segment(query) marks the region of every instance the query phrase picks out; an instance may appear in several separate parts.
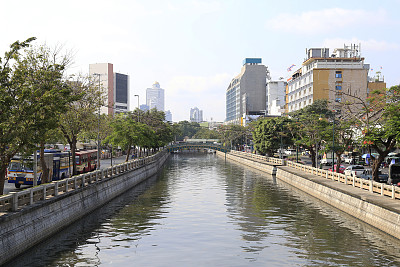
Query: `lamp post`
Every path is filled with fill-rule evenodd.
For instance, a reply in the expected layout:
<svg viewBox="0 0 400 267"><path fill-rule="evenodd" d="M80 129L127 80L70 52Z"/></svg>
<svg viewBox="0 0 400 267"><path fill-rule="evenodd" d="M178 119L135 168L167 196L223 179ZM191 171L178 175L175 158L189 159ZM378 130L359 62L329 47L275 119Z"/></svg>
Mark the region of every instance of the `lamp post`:
<svg viewBox="0 0 400 267"><path fill-rule="evenodd" d="M98 125L97 142L97 170L101 169L100 168L100 101L99 99L98 114ZM100 99L101 91L101 79L100 81L101 74L97 73L92 74L95 76L98 76L99 84L99 97Z"/></svg>
<svg viewBox="0 0 400 267"><path fill-rule="evenodd" d="M138 122L140 121L140 117L139 116L140 116L140 112L139 99L139 95L133 95L138 98Z"/></svg>

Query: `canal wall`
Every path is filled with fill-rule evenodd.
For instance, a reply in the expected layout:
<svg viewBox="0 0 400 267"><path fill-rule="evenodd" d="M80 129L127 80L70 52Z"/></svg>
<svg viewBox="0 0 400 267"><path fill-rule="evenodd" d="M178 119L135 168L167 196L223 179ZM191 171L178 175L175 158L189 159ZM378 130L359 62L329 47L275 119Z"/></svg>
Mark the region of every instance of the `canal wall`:
<svg viewBox="0 0 400 267"><path fill-rule="evenodd" d="M397 188L385 185L375 185L374 181L369 181L358 178L335 174L309 167L310 173L305 166L301 167L300 164L286 162L288 166L276 166L276 178L301 190L312 196L317 198L340 210L345 212L358 219L400 240L400 202ZM253 167L259 170L263 170L259 165L259 161L255 162L251 165L251 159L243 160L244 156L240 157L231 154L227 158L248 166ZM222 152L219 156L223 156Z"/></svg>
<svg viewBox="0 0 400 267"><path fill-rule="evenodd" d="M66 179L50 185L45 185L39 186L39 191L34 188L30 189L30 203L22 206L18 206L18 202L24 202L20 195L13 195L14 202L10 200L11 211L5 212L0 217L0 265L14 258L28 249L50 237L72 223L143 181L157 173L161 168L169 156L169 152L163 151L151 157L117 165L104 170L95 171L95 172ZM31 201L35 200L35 196L40 196L38 201ZM54 187L54 191L49 189ZM19 193L29 190L24 190Z"/></svg>
<svg viewBox="0 0 400 267"><path fill-rule="evenodd" d="M226 157L226 158L254 168L272 175L275 175L277 170L277 166L278 166L282 165L284 161L280 159L272 158L270 158L258 155L249 153L242 153L237 151L233 151L225 153L220 151L216 151L216 154L221 157Z"/></svg>

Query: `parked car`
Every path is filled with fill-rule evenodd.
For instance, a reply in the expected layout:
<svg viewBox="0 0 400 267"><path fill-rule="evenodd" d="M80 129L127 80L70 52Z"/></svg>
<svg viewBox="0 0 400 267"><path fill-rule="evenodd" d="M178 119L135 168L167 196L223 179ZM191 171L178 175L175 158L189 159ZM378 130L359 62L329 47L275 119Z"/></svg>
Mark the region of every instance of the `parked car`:
<svg viewBox="0 0 400 267"><path fill-rule="evenodd" d="M344 173L345 167L342 165L339 166L339 171L338 172L340 173ZM333 168L333 171L336 172L337 172L337 164L335 164ZM329 168L329 171L332 171L332 168Z"/></svg>
<svg viewBox="0 0 400 267"><path fill-rule="evenodd" d="M360 165L350 165L344 170L344 174L348 175L349 176L361 177L361 176L364 172L365 169L364 166Z"/></svg>
<svg viewBox="0 0 400 267"><path fill-rule="evenodd" d="M389 175L388 182L386 183L396 185L400 186L400 163L396 163L394 164L390 164L389 167Z"/></svg>
<svg viewBox="0 0 400 267"><path fill-rule="evenodd" d="M378 172L378 182L385 183L389 182L388 181L389 175L387 174L383 174L380 169ZM361 178L369 180L372 180L372 170L370 169L365 169L363 173L360 177Z"/></svg>

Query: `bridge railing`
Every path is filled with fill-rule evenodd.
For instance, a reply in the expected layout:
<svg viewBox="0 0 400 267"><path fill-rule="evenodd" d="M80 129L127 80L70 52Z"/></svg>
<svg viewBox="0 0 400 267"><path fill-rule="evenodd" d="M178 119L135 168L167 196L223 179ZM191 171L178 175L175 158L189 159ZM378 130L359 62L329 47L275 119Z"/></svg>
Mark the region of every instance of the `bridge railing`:
<svg viewBox="0 0 400 267"><path fill-rule="evenodd" d="M21 208L38 202L44 200L76 190L105 179L109 179L116 175L125 173L149 164L156 161L167 153L165 150L158 153L142 159L136 159L123 163L106 168L79 175L45 184L23 190L19 192L14 192L0 197L0 215L10 211L16 211Z"/></svg>
<svg viewBox="0 0 400 267"><path fill-rule="evenodd" d="M205 149L211 149L224 152L227 150L226 147L222 146L222 145L206 143L179 143L175 144L172 144L168 146L167 145L168 152L172 152L176 150L187 149L200 149L198 148Z"/></svg>
<svg viewBox="0 0 400 267"><path fill-rule="evenodd" d="M285 165L285 161L282 159L275 158L271 157L268 157L256 154L240 151L231 150L230 153L235 155L238 156L245 158L257 159L258 160L267 162L272 164L281 165Z"/></svg>
<svg viewBox="0 0 400 267"><path fill-rule="evenodd" d="M367 190L372 193L378 194L382 196L389 197L393 199L400 199L400 187L395 186L377 182L372 180L368 180L361 178L356 177L321 169L305 165L290 161L287 161L287 166L290 167L328 179L336 181L351 186L362 189L363 190Z"/></svg>

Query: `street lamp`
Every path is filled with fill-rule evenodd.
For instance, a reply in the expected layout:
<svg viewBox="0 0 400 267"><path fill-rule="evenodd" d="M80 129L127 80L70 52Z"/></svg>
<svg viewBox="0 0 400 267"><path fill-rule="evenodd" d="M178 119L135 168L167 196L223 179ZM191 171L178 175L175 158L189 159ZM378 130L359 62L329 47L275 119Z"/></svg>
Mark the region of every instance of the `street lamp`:
<svg viewBox="0 0 400 267"><path fill-rule="evenodd" d="M100 105L101 87L101 82L100 77L101 79L101 74L97 73L92 74L95 76L98 76L99 84L99 98L98 115L98 126L97 143L97 170L101 169L100 168Z"/></svg>
<svg viewBox="0 0 400 267"><path fill-rule="evenodd" d="M138 123L140 120L139 115L140 117L140 112L139 99L139 95L133 95L138 98Z"/></svg>

